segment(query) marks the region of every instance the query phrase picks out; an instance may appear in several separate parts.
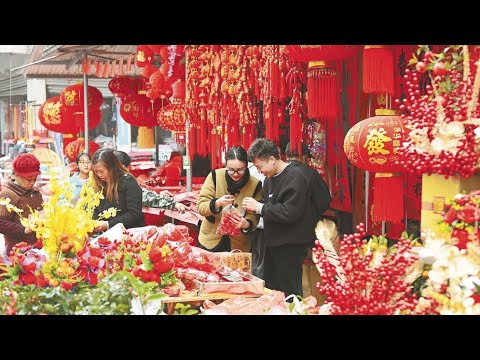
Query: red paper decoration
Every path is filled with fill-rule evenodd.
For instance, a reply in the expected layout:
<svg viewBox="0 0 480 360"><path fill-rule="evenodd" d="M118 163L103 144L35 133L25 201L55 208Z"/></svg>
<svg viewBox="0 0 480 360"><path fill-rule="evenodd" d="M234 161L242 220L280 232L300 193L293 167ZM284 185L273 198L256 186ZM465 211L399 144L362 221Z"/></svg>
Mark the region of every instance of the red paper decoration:
<svg viewBox="0 0 480 360"><path fill-rule="evenodd" d="M154 54L150 47L146 45L140 45L137 47L136 54L136 59L135 57L137 67L143 68L144 67L149 64L151 64L154 58ZM128 70L128 59L127 61L127 72Z"/></svg>

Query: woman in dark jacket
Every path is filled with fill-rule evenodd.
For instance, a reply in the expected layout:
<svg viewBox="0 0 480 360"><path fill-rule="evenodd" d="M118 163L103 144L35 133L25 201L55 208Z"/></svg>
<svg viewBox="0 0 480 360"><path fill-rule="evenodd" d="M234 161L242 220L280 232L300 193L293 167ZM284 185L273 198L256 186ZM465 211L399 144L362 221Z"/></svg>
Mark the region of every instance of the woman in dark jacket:
<svg viewBox="0 0 480 360"><path fill-rule="evenodd" d="M115 155L113 150L105 149L96 151L92 157L95 185L97 191L103 190L104 199L101 200L99 205L94 212L94 217L96 220L102 212L112 207L117 208L117 215L114 217L101 222L101 224L96 231L104 231L119 223L123 223L126 228L140 227L145 225L142 209L142 190L133 176L128 172Z"/></svg>

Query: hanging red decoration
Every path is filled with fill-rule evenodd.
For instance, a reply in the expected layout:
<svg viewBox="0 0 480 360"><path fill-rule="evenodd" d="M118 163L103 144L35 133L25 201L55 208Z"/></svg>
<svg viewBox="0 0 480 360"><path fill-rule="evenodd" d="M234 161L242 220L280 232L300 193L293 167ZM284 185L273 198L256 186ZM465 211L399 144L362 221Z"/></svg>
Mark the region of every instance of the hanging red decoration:
<svg viewBox="0 0 480 360"><path fill-rule="evenodd" d="M185 81L178 80L172 84L173 97L178 100L182 100L185 99L186 88L186 84Z"/></svg>
<svg viewBox="0 0 480 360"><path fill-rule="evenodd" d="M42 125L49 130L60 133L67 134L76 133L77 131L75 125L75 123L72 118L71 121L67 121L66 110L62 104L60 100L60 96L56 96L46 100L40 107L38 116Z"/></svg>
<svg viewBox="0 0 480 360"><path fill-rule="evenodd" d="M362 61L363 59L363 69L362 73L363 77L363 92L367 94L388 94L393 96L394 92L394 81L393 58L393 54L392 50L389 46L379 45L369 45L364 47Z"/></svg>
<svg viewBox="0 0 480 360"><path fill-rule="evenodd" d="M109 81L108 86L110 91L118 97L127 97L131 95L137 95L139 88L139 81L135 80L135 79L128 76L119 76Z"/></svg>
<svg viewBox="0 0 480 360"><path fill-rule="evenodd" d="M400 163L402 159L400 153L406 132L403 120L400 116L396 116L394 110L376 109L376 116L361 121L353 126L348 132L344 141L344 152L353 165L365 170L375 172L374 191L374 200L373 221L382 221L401 222L404 216L404 197L403 178L400 173L404 170Z"/></svg>
<svg viewBox="0 0 480 360"><path fill-rule="evenodd" d="M72 119L71 121L75 124L75 128L79 131L83 131L84 127L84 112L78 112L70 113L67 109L67 119ZM89 121L88 126L89 130L93 129L99 125L102 117L102 114L100 109L93 109L88 112Z"/></svg>
<svg viewBox="0 0 480 360"><path fill-rule="evenodd" d="M146 45L139 45L137 48L136 52L136 56L135 58L137 67L142 68L149 64L151 64L154 58L154 55L152 50ZM128 70L128 62L127 64L127 72Z"/></svg>
<svg viewBox="0 0 480 360"><path fill-rule="evenodd" d="M164 45L147 45L150 49L155 55L160 55L160 52L163 47L164 49Z"/></svg>
<svg viewBox="0 0 480 360"><path fill-rule="evenodd" d="M159 126L166 130L184 133L186 132L186 122L185 105L181 102L175 102L160 109L157 115L157 121Z"/></svg>
<svg viewBox="0 0 480 360"><path fill-rule="evenodd" d="M317 61L332 61L341 60L357 54L362 47L355 45L285 45L285 51L289 57L296 61L304 62Z"/></svg>
<svg viewBox="0 0 480 360"><path fill-rule="evenodd" d="M85 140L83 139L77 139L77 140L70 142L65 148L65 154L70 161L74 162L79 154L85 150ZM89 141L89 153L91 157L100 147L98 144L92 141Z"/></svg>
<svg viewBox="0 0 480 360"><path fill-rule="evenodd" d="M308 118L313 119L317 119L336 120L338 113L338 100L339 90L337 84L337 75L336 68L332 66L328 66L324 61L313 61L309 63L309 67L307 81L307 87L308 91L307 102Z"/></svg>
<svg viewBox="0 0 480 360"><path fill-rule="evenodd" d="M150 100L144 95L134 95L127 98L123 100L120 109L120 113L123 119L130 124L134 126L144 126L149 127L156 126L157 123L155 115L161 105L157 102L153 103L153 109Z"/></svg>
<svg viewBox="0 0 480 360"><path fill-rule="evenodd" d="M149 83L150 83L152 87L159 89L163 89L162 88L165 82L165 78L163 74L159 71L157 71L150 75L149 79Z"/></svg>
<svg viewBox="0 0 480 360"><path fill-rule="evenodd" d="M152 65L146 65L143 70L142 75L144 78L149 79L151 75L158 71L157 67L156 67Z"/></svg>
<svg viewBox="0 0 480 360"><path fill-rule="evenodd" d="M77 111L84 111L84 86L82 82L78 84L72 85L65 88L60 95L60 99L63 105L70 110ZM89 111L100 107L103 102L103 96L100 91L96 88L89 85L88 88L88 105Z"/></svg>

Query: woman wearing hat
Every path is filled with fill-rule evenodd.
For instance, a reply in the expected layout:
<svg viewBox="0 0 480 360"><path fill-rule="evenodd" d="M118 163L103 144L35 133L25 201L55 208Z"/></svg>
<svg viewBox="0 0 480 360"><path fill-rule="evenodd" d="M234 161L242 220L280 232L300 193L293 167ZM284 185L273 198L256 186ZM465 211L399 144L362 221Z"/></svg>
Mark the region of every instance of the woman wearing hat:
<svg viewBox="0 0 480 360"><path fill-rule="evenodd" d="M43 200L38 188L34 186L38 175L40 174L40 162L34 155L27 153L21 153L13 160L13 171L14 179L7 183L5 187L0 192L0 198L9 198L11 204L23 210L22 216L27 218L30 213L30 209L42 210L43 206L42 204ZM36 235L29 227L25 228L20 222L20 218L16 213L8 211L5 206L0 205L0 233L4 234L5 242L5 252L8 253L15 244L23 241L33 245L36 241Z"/></svg>

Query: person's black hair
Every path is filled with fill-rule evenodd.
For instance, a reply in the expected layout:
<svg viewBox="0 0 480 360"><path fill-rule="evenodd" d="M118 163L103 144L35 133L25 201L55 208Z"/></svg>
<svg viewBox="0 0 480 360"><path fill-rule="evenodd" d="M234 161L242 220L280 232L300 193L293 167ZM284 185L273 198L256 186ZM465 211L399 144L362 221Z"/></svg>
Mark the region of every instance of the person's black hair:
<svg viewBox="0 0 480 360"><path fill-rule="evenodd" d="M117 157L121 164L128 168L129 165L130 167L131 161L132 161L130 156L125 152L124 151L114 150L114 153L116 157Z"/></svg>
<svg viewBox="0 0 480 360"><path fill-rule="evenodd" d="M226 161L231 160L238 160L244 162L246 166L248 163L248 159L247 152L243 147L239 146L237 147L232 147L227 150L225 157Z"/></svg>
<svg viewBox="0 0 480 360"><path fill-rule="evenodd" d="M82 152L78 154L75 161L78 167L80 159L82 157L87 157L91 162L91 157L88 153L84 152Z"/></svg>
<svg viewBox="0 0 480 360"><path fill-rule="evenodd" d="M275 143L268 139L264 138L258 138L253 141L248 151L248 157L251 162L255 158L263 160L268 160L272 155L276 160L280 159L278 149Z"/></svg>

